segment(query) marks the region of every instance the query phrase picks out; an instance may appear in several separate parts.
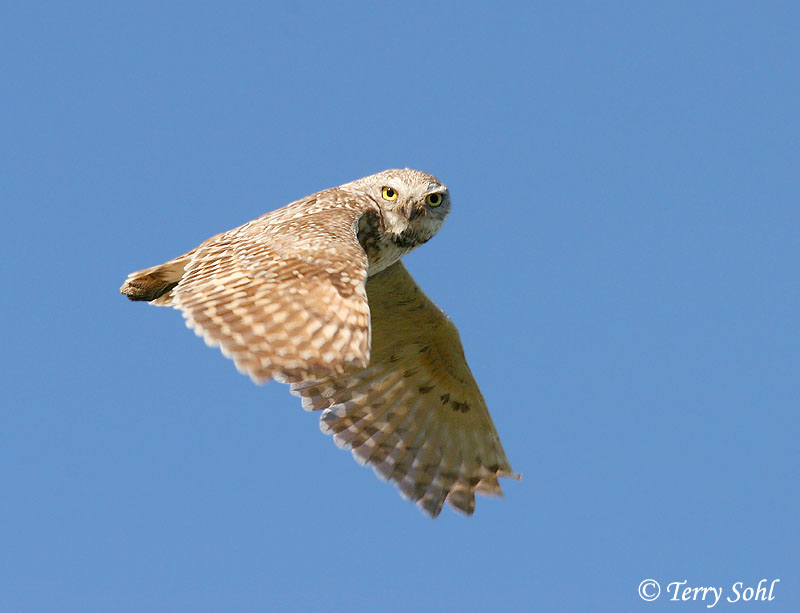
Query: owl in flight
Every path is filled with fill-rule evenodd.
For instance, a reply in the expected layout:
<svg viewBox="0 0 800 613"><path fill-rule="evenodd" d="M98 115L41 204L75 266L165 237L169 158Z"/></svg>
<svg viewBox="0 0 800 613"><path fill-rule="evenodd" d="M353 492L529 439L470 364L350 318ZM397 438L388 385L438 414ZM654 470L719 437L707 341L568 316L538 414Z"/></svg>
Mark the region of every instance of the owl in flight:
<svg viewBox="0 0 800 613"><path fill-rule="evenodd" d="M130 274L120 290L130 299L180 309L188 326L234 361L238 369L260 384L271 378L288 383L307 410L322 410L320 426L341 447L350 449L357 462L370 465L382 479L394 482L403 496L417 503L424 512L436 518L446 501L467 515L474 512L475 494L503 496L497 477L517 477L511 469L482 396L466 362L458 332L445 313L428 299L399 260L406 254L435 236L450 210L449 190L432 175L409 169L386 171L310 195L229 231L210 238L191 251L161 265Z"/></svg>

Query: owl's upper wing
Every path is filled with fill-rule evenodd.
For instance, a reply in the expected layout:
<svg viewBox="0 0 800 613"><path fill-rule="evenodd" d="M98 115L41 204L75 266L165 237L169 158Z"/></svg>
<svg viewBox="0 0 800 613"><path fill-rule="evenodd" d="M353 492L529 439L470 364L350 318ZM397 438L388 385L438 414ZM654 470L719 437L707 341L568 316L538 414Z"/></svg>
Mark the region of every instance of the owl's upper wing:
<svg viewBox="0 0 800 613"><path fill-rule="evenodd" d="M512 471L479 389L467 365L457 330L444 313L424 295L401 263L397 263L368 279L366 287L371 311L372 343L370 364L361 371L292 385L292 391L302 397L304 407L309 410L325 409L321 418L321 430L332 435L340 447L349 448L358 462L371 465L381 478L393 481L404 496L414 501L431 516L438 516L446 499L458 510L472 515L475 506L474 494L502 495L497 477L518 477Z"/></svg>
<svg viewBox="0 0 800 613"><path fill-rule="evenodd" d="M157 304L172 305L182 311L187 323L212 346L219 346L224 354L234 360L238 369L259 383L272 377L282 381L299 381L365 367L369 359L370 321L365 286L367 274L367 257L357 238L358 219L371 208L355 199L335 202L335 206L321 206L312 196L228 232L215 236L184 256L163 265L132 275L121 290L134 299L147 299Z"/></svg>

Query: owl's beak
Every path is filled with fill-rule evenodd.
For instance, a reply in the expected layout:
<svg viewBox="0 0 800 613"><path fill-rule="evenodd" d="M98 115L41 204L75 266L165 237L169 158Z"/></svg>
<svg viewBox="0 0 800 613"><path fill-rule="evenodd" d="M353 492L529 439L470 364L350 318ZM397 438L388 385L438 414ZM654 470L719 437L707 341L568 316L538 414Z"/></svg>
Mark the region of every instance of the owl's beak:
<svg viewBox="0 0 800 613"><path fill-rule="evenodd" d="M412 221L426 214L426 207L422 206L423 207L411 207L408 214L408 220Z"/></svg>

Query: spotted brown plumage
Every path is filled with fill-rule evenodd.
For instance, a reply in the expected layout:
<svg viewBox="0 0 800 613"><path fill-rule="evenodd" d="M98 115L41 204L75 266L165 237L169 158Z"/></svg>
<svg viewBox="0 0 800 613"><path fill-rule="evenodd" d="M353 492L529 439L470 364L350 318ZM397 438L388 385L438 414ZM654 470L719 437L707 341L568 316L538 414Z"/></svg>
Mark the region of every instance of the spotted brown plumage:
<svg viewBox="0 0 800 613"><path fill-rule="evenodd" d="M433 176L412 169L390 170L314 194L205 241L193 250L167 263L131 274L120 291L130 298L179 309L190 327L210 345L217 346L257 383L273 378L289 384L308 410L322 410L321 428L363 464L370 464L379 476L395 483L401 493L435 518L446 501L465 514L474 512L474 494L502 495L497 477L514 477L483 398L465 360L457 330L444 313L425 296L399 261L402 256L436 235L451 207L447 188Z"/></svg>

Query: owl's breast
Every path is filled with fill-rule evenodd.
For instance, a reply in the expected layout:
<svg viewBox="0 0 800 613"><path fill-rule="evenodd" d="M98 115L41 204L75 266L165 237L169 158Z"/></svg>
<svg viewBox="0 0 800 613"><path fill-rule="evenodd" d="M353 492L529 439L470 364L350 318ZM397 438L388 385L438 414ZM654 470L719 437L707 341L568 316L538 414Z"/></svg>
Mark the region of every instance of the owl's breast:
<svg viewBox="0 0 800 613"><path fill-rule="evenodd" d="M371 276L387 268L399 260L412 249L402 247L391 241L384 238L369 246L366 250L368 261L368 276Z"/></svg>
<svg viewBox="0 0 800 613"><path fill-rule="evenodd" d="M371 276L391 266L414 248L415 244L403 238L398 239L398 235L394 235L386 230L379 215L367 213L359 220L358 231L358 241L364 249L368 260L368 276Z"/></svg>

